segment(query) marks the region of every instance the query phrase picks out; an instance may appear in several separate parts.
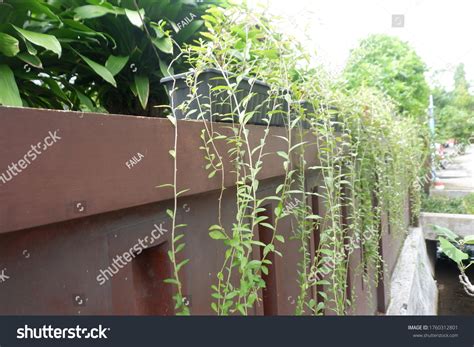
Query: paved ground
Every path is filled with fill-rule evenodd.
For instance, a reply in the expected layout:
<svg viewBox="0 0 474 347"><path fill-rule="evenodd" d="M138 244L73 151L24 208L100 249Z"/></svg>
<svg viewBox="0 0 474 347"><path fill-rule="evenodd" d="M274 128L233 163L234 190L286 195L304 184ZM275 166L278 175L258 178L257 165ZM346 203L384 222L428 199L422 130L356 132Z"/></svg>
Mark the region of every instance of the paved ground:
<svg viewBox="0 0 474 347"><path fill-rule="evenodd" d="M448 165L446 170L438 170L437 175L440 181L442 181L445 185L445 190L470 190L474 191L474 145L472 145L467 149L466 154L454 158L452 162Z"/></svg>

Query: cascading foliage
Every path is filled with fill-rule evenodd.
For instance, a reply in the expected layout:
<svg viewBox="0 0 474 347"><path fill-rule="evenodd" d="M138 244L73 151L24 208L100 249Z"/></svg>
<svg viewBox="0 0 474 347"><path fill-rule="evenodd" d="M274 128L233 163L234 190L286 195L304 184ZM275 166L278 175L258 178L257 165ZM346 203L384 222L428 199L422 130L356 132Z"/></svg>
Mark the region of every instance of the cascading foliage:
<svg viewBox="0 0 474 347"><path fill-rule="evenodd" d="M238 313L246 315L261 299L257 293L266 286L264 279L270 264L269 255L274 254L284 257L278 250L278 241L285 242L278 229L278 222L283 218L291 218L293 237L300 245L301 258L297 270L300 293L296 301L295 314L322 314L326 309L342 315L354 311L354 290L348 286L349 256L357 249L362 253L362 263L355 275L362 276L367 287L375 285L384 266L379 250L382 218L389 218L391 232L402 238L407 227L406 205L409 199L416 210L419 205L419 186L416 182L422 171L426 157L425 126L413 117L398 117L396 104L378 90L364 87L349 90L343 81L330 78L321 67L311 67L310 53L295 39L279 32L266 14L248 8L244 5L225 8L212 7L203 18L208 32L203 34L207 41L197 40L182 51L193 72L187 80L191 90L188 102L182 107L184 112L197 113L205 126L201 136L203 144L201 148L208 163L209 177L220 176L222 184L220 202L224 193L224 157L229 156L233 165L231 172L235 180L236 217L231 227L221 222L222 207L219 203L218 223L209 227L211 238L223 244L226 250L213 290L212 310L221 315ZM238 84L245 77L267 81L272 87L270 95L279 95L284 89L287 106L283 111L286 122L287 135L281 137L288 145L286 151L277 153L283 160L285 178L272 196L260 197L258 174L263 165L262 157L269 155L265 146L269 132L268 124L260 142L255 148L250 147L247 124L254 114L247 106L252 94L242 100L238 98ZM233 78L225 78L225 84L214 88L214 92L225 93L232 106L230 114L220 116L229 121L230 135L217 132L203 115L213 113L212 103L199 105L198 76L205 68L212 68L232 73ZM305 147L318 145L319 165L307 168L304 158ZM317 191L307 191L306 176L309 169L320 176L320 185ZM257 241L256 233L260 225L272 231L271 242ZM320 230L320 244L312 255L309 245L312 233L316 227ZM314 216L309 201L316 195L324 207L324 213ZM270 202L274 203L274 221L271 225L263 213ZM256 247L262 247L264 257L260 261L251 256ZM230 147L229 153L220 153L217 144L221 140ZM304 142L304 132L315 134L316 143ZM313 110L302 109L301 100L311 105ZM198 110L185 109L194 102L198 101ZM303 120L311 125L307 131L300 126ZM287 208L290 200L299 203ZM308 293L316 291L316 299Z"/></svg>

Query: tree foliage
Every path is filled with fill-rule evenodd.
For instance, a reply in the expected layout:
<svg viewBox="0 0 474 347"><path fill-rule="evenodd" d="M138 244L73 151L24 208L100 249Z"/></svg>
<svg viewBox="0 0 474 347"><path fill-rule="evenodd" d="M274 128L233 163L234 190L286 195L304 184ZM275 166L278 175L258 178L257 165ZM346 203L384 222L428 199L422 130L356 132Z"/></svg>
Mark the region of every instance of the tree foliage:
<svg viewBox="0 0 474 347"><path fill-rule="evenodd" d="M421 59L409 45L397 38L385 35L372 35L362 41L356 49L352 50L345 72L345 77L350 88L365 86L373 87L380 90L394 101L398 108L398 113L407 116L418 118L425 116L428 104L429 88L424 75L426 67Z"/></svg>
<svg viewBox="0 0 474 347"><path fill-rule="evenodd" d="M454 73L454 89L451 91L447 91L443 88L439 86L433 90L435 109L435 118L437 141L443 142L449 139L455 139L462 143L467 143L474 134L474 96L469 92L470 86L467 80L463 64L459 64Z"/></svg>

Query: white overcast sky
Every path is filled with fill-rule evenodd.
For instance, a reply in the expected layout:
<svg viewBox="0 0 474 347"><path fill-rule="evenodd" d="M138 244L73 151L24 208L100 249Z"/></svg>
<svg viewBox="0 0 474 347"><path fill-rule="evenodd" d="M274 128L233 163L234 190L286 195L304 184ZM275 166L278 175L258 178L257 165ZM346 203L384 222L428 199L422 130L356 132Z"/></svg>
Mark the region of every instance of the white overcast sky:
<svg viewBox="0 0 474 347"><path fill-rule="evenodd" d="M450 71L441 76L440 81L449 88L452 84L452 73L457 64L464 62L469 81L474 82L474 0L279 0L249 0L249 3L258 3L268 5L270 12L282 17L281 29L299 37L310 46L316 49L318 58L331 72L338 73L343 68L351 49L357 46L358 42L370 34L381 33L397 36L410 43L432 71L443 69ZM404 15L404 28L392 27L392 15Z"/></svg>

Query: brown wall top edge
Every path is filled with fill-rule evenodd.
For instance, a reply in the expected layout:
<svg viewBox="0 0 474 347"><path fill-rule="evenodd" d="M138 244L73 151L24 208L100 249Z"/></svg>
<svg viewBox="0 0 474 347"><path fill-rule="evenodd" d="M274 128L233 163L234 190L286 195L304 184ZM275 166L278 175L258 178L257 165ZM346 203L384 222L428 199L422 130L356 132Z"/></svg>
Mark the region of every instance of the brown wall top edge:
<svg viewBox="0 0 474 347"><path fill-rule="evenodd" d="M157 189L158 185L173 183L173 161L168 152L174 145L174 128L168 119L24 108L0 107L0 174L8 178L12 163L18 165L20 160L29 159L29 164L5 183L0 180L0 233L24 229L170 199L173 197L171 189ZM203 151L198 148L203 144L200 135L204 124L199 121L178 121L178 189L191 189L186 195L193 195L219 189L221 183L219 176L209 180ZM264 179L283 175L282 159L272 154L264 159L264 165L259 178ZM267 140L267 151L274 153L285 149L285 142L274 135L285 135L285 128L272 127ZM59 139L33 159L31 146L40 142L54 130L58 133ZM257 145L266 127L249 125L251 146ZM313 166L316 159L316 150L313 146L308 152L308 163ZM214 130L229 132L228 125L214 123ZM218 146L220 153L227 153L227 145L222 141ZM232 177L227 175L226 186L232 185ZM227 171L231 170L228 158L225 162Z"/></svg>

